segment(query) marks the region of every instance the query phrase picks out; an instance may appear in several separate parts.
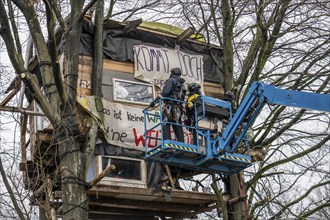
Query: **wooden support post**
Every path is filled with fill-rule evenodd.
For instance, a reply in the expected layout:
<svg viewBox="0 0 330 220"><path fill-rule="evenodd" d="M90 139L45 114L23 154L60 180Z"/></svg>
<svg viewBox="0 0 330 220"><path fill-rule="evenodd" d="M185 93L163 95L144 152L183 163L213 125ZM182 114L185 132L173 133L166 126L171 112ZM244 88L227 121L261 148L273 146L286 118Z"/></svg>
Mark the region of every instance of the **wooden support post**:
<svg viewBox="0 0 330 220"><path fill-rule="evenodd" d="M236 176L237 178L239 190L240 197L243 198L245 196L246 196L244 181L243 175L242 177L240 172ZM244 201L244 205L245 211L244 209L245 215L245 219L248 219L248 205L246 197L245 197L243 201Z"/></svg>
<svg viewBox="0 0 330 220"><path fill-rule="evenodd" d="M172 176L168 165L165 165L165 167L170 183L172 188L174 189L175 187L174 181Z"/></svg>
<svg viewBox="0 0 330 220"><path fill-rule="evenodd" d="M22 114L21 117L21 139L20 137L21 145L21 159L23 163L26 163L27 159L26 150L26 134L27 124L27 120L28 116L26 114Z"/></svg>
<svg viewBox="0 0 330 220"><path fill-rule="evenodd" d="M21 163L24 168L23 168L25 172L23 172L23 179L24 183L28 183L29 179L27 164L27 155L26 150L27 146L26 139L27 119L29 117L25 114L22 114L20 119L21 123L21 128L20 132L21 138L20 137L21 155Z"/></svg>

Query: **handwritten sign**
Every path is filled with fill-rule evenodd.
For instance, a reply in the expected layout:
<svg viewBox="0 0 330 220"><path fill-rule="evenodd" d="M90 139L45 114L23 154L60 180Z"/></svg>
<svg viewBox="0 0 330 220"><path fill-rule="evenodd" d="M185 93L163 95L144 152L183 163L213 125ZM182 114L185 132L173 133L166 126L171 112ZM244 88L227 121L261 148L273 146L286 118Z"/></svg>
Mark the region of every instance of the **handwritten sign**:
<svg viewBox="0 0 330 220"><path fill-rule="evenodd" d="M171 68L177 67L181 68L182 74L181 78L184 78L187 84L194 83L198 83L202 84L204 80L203 63L203 55L189 54L181 51L172 49L164 48L153 47L144 45L137 45L133 47L134 51L134 66L135 70L134 77L141 80L148 82L162 88L163 84L169 77Z"/></svg>
<svg viewBox="0 0 330 220"><path fill-rule="evenodd" d="M118 103L108 101L104 99L95 98L94 96L87 96L83 97L79 97L77 100L80 105L96 119L106 138L108 143L118 146L135 149L143 151L145 150L144 125L144 121L147 120L150 128L158 124L161 120L156 116L160 113L155 111L155 116L150 116L145 119L141 108L128 106ZM148 135L157 138L161 138L161 128L159 126L149 132ZM147 144L150 149L160 144L161 140L149 138ZM187 143L192 143L192 134L188 130L184 129L185 141Z"/></svg>

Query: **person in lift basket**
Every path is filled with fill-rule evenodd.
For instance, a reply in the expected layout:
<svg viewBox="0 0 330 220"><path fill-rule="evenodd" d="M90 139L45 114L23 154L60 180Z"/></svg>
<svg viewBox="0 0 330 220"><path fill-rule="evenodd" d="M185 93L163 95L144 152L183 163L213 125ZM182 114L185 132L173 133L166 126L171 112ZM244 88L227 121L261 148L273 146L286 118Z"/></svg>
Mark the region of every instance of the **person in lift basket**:
<svg viewBox="0 0 330 220"><path fill-rule="evenodd" d="M169 122L177 123L175 124L169 124L165 123L163 127L164 140L171 139L171 134L170 129L172 125L176 138L176 140L180 142L184 142L184 138L183 129L181 125L175 125L182 123L181 119L182 111L182 103L171 100L165 100L162 110L163 115L163 119L165 119ZM184 79L180 78L181 74L181 68L172 68L170 77L165 82L163 89L161 93L154 101L150 103L150 107L154 107L157 101L162 98L165 97L178 100L183 101L186 93L186 90L184 85L185 81Z"/></svg>
<svg viewBox="0 0 330 220"><path fill-rule="evenodd" d="M171 125L172 125L177 141L184 142L183 128L181 125L182 103L172 100L164 100L162 111L163 119L167 120L167 122L177 123L175 124L169 124L165 123L163 126L163 136L164 140L171 139ZM185 81L184 79L180 78L181 74L181 68L172 68L170 77L165 81L164 86L161 93L155 100L150 103L150 107L154 107L161 98L165 97L177 100L183 101L186 93L186 90L184 85ZM152 162L147 164L149 168L148 177L148 187L151 187L155 189L154 191L156 192L161 190L162 181L161 179L162 173L162 169L159 163ZM175 178L174 188L178 189L182 189L179 184L178 179L179 178ZM170 167L172 176L177 176L178 174L173 167Z"/></svg>

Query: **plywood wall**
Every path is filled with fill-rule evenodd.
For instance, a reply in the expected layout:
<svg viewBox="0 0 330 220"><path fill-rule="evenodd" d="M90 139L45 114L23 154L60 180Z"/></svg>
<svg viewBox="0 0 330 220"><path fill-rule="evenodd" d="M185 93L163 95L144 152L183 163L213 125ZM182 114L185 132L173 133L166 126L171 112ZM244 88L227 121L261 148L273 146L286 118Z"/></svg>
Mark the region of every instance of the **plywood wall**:
<svg viewBox="0 0 330 220"><path fill-rule="evenodd" d="M104 76L105 80L103 80L103 86L111 86L111 78L114 75L110 73L121 73L121 75L116 74L116 78L130 79L134 80L133 73L134 75L134 64L130 62L122 62L110 60L104 60L103 66L104 72ZM79 68L78 77L78 95L91 95L91 84L92 78L91 80L92 68L92 57L86 56L80 56ZM204 89L205 95L210 96L216 98L221 98L224 93L224 91L221 85L216 83L204 82ZM106 94L104 98L107 98ZM111 90L110 88L107 90Z"/></svg>

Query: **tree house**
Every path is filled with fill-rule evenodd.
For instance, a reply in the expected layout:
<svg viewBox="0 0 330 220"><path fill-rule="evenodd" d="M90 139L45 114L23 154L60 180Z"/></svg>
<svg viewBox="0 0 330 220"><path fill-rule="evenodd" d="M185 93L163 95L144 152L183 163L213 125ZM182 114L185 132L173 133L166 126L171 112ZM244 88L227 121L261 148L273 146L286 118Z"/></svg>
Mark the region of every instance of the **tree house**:
<svg viewBox="0 0 330 220"><path fill-rule="evenodd" d="M223 98L224 94L222 86L223 76L220 70L222 52L220 48L205 44L202 40L198 40L201 36L188 34L189 30L174 34L169 25L162 29L155 23L126 23L107 21L104 25L104 33L102 90L103 98L96 98L92 95L91 88L93 61L93 33L88 24L84 26L81 42L78 79L78 89L79 117L82 129L87 128L86 119L93 117L100 122L100 134L86 178L86 182L92 181L109 165L115 165L116 169L104 177L89 189L89 201L90 219L153 219L169 217L178 219L195 217L198 213L209 212L219 208L220 197L209 190L182 190L165 188L157 192L148 185L148 175L150 171L144 158L145 144L152 148L156 143L144 143L143 132L143 120L157 120L153 118L143 118L142 110L156 97L165 81L169 76L170 68L180 67L187 84L197 82L201 84L205 95L217 98ZM57 153L58 149L52 138L53 129L40 112L32 115L23 115L22 122L22 160L20 168L24 175L26 188L32 190L31 202L35 205L42 206L46 195L50 196L55 212L61 216L61 183L58 174L58 164L60 159ZM29 63L29 70L38 75L38 63L36 58ZM172 180L168 167L161 167L165 178ZM37 105L30 99L29 110L38 112ZM182 175L174 178L184 178L200 173L182 172ZM53 183L51 188L48 181L40 181L40 175L46 175L48 180ZM184 138L187 142L191 141L191 134L187 131ZM30 136L29 141L25 141L27 128ZM221 200L232 202L229 197L225 196ZM205 126L210 127L211 120L205 122ZM156 130L154 135L162 135ZM60 56L59 65L63 64Z"/></svg>

